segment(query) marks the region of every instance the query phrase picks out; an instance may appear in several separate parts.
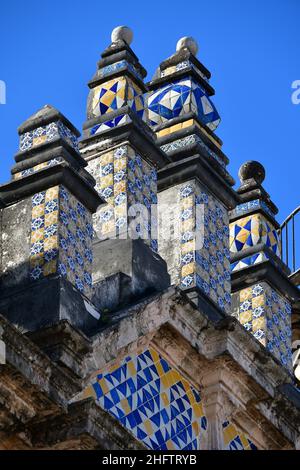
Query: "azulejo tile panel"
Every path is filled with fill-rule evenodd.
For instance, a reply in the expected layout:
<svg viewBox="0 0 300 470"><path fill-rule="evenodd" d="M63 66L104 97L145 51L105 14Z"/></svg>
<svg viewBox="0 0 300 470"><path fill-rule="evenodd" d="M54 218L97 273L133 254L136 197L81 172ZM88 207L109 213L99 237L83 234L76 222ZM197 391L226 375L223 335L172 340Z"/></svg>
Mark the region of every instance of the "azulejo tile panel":
<svg viewBox="0 0 300 470"><path fill-rule="evenodd" d="M118 72L122 69L126 69L133 73L138 79L143 80L142 76L140 74L136 68L130 63L125 60L120 60L122 61L119 61L104 67L98 70L97 74L97 78L102 78Z"/></svg>
<svg viewBox="0 0 300 470"><path fill-rule="evenodd" d="M224 450L258 450L256 446L244 433L240 431L229 421L226 421L222 423Z"/></svg>
<svg viewBox="0 0 300 470"><path fill-rule="evenodd" d="M21 151L25 151L43 144L54 140L59 138L63 138L69 145L79 152L78 140L75 134L67 127L60 121L56 121L58 122L53 122L45 126L37 128L32 131L24 133L20 137L20 143L19 147Z"/></svg>
<svg viewBox="0 0 300 470"><path fill-rule="evenodd" d="M197 182L191 182L180 187L181 223L181 288L197 287L215 302L225 312L229 313L231 306L230 263L228 218L228 214L224 206L204 188Z"/></svg>
<svg viewBox="0 0 300 470"><path fill-rule="evenodd" d="M92 217L89 211L67 190L62 186L57 186L34 195L32 199L31 240L30 265L30 280L36 280L57 273L66 278L80 291L86 295L90 296L92 285L91 271L92 261L92 240L93 236Z"/></svg>
<svg viewBox="0 0 300 470"><path fill-rule="evenodd" d="M238 292L233 296L237 296L237 309L235 315L243 326L248 331L262 344L287 368L291 370L292 364L291 325L291 304L273 289L265 281Z"/></svg>
<svg viewBox="0 0 300 470"><path fill-rule="evenodd" d="M215 107L203 88L193 80L189 78L178 80L165 86L151 94L148 98L148 113L150 125L156 125L164 123L173 118L178 117L190 112L194 112L202 123L212 130L216 129L220 122L220 117Z"/></svg>
<svg viewBox="0 0 300 470"><path fill-rule="evenodd" d="M276 215L272 212L264 201L257 199L250 201L237 205L235 209L232 211L232 215L241 215L250 210L257 209L261 208L264 211L269 215L274 218L275 216Z"/></svg>
<svg viewBox="0 0 300 470"><path fill-rule="evenodd" d="M151 450L195 450L199 449L207 429L207 422L200 394L154 347L149 347L115 362L110 366L98 371L91 380L91 384L77 397L76 401L92 396L96 399L100 406L106 410L117 419Z"/></svg>
<svg viewBox="0 0 300 470"><path fill-rule="evenodd" d="M99 210L94 218L95 230L99 238L104 238L123 235L130 230L131 236L144 239L150 245L153 250L157 251L157 241L155 236L157 199L157 171L129 146L124 145L104 154L89 163L89 169L96 181L96 189L108 204ZM138 219L137 224L131 222Z"/></svg>
<svg viewBox="0 0 300 470"><path fill-rule="evenodd" d="M104 115L110 112L115 111L125 105L129 105L136 113L140 118L144 119L145 109L144 96L141 89L128 77L120 77L114 78L93 88L90 92L88 100L88 119L90 119Z"/></svg>
<svg viewBox="0 0 300 470"><path fill-rule="evenodd" d="M280 256L280 247L279 238L276 230L266 218L261 214L257 213L241 218L230 224L230 251L233 253L239 252L253 246L257 245L258 243L262 243L269 247L277 256Z"/></svg>

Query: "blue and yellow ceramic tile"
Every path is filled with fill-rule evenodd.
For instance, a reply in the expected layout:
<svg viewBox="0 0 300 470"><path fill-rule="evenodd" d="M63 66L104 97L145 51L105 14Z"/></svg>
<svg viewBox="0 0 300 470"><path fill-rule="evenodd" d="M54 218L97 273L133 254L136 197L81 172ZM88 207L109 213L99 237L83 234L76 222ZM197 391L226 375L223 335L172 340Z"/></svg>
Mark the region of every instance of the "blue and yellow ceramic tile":
<svg viewBox="0 0 300 470"><path fill-rule="evenodd" d="M226 420L222 425L223 435L224 446L224 450L258 450L254 443L242 432L237 429L233 424Z"/></svg>
<svg viewBox="0 0 300 470"><path fill-rule="evenodd" d="M20 137L20 143L19 147L21 151L26 151L30 149L59 138L63 138L71 146L77 151L79 151L78 144L78 140L74 133L68 129L62 122L58 121L57 122L53 122L45 126L37 128L29 132L24 133Z"/></svg>
<svg viewBox="0 0 300 470"><path fill-rule="evenodd" d="M200 394L156 349L151 347L117 361L94 374L90 385L74 400L78 401L91 396L95 398L100 405L118 420L149 448L157 450L198 450L207 428L207 420L204 412Z"/></svg>
<svg viewBox="0 0 300 470"><path fill-rule="evenodd" d="M211 195L206 191L202 190L198 183L192 182L182 186L180 190L181 225L181 285L184 289L196 286L212 299L221 309L229 313L231 305L230 286L230 268L228 242L229 244L228 216L227 212L223 206Z"/></svg>
<svg viewBox="0 0 300 470"><path fill-rule="evenodd" d="M242 218L230 224L230 251L234 253L239 252L253 246L257 245L258 243L262 243L269 247L276 255L280 256L279 241L277 232L271 224L262 214L254 214Z"/></svg>
<svg viewBox="0 0 300 470"><path fill-rule="evenodd" d="M93 231L91 214L86 209L73 195L62 186L57 186L36 194L32 198L31 244L30 263L30 279L36 280L47 276L51 274L58 273L74 284L76 288L88 296L90 295L92 286L91 272Z"/></svg>
<svg viewBox="0 0 300 470"><path fill-rule="evenodd" d="M291 318L291 305L279 294L266 283L262 282L245 289L234 295L238 295L238 310L237 317L241 324L283 364L287 368L291 369L291 330L290 326Z"/></svg>
<svg viewBox="0 0 300 470"><path fill-rule="evenodd" d="M219 124L220 118L215 107L207 95L205 91L201 86L191 79L185 78L173 82L166 85L160 89L152 93L148 98L148 112L150 125L158 125L180 116L184 115L190 112L194 112L202 123L210 129L214 131Z"/></svg>

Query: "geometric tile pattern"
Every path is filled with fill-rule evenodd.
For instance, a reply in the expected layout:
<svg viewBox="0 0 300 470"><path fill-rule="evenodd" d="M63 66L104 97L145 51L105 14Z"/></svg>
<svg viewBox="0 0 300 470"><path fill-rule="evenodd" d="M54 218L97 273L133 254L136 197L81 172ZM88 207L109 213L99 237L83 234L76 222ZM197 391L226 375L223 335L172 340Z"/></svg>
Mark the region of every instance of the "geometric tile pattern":
<svg viewBox="0 0 300 470"><path fill-rule="evenodd" d="M90 384L80 395L76 397L76 401L93 396L101 406L111 414L139 440L152 450L198 450L207 427L207 420L204 413L200 393L153 347L149 347L115 362L110 366L96 372L93 377Z"/></svg>
<svg viewBox="0 0 300 470"><path fill-rule="evenodd" d="M67 278L76 288L87 296L91 294L92 280L91 276L92 258L92 240L93 236L92 217L89 211L67 190L62 186L57 186L50 189L43 191L32 196L31 244L30 259L30 279L36 280L55 273Z"/></svg>
<svg viewBox="0 0 300 470"><path fill-rule="evenodd" d="M269 247L277 256L280 256L279 239L277 232L262 214L253 214L237 220L230 224L230 251L233 253L239 252L250 247L257 245L258 243L262 243Z"/></svg>
<svg viewBox="0 0 300 470"><path fill-rule="evenodd" d="M202 123L208 127L212 131L216 129L220 122L220 118L215 107L203 88L192 79L187 78L178 80L168 84L157 91L153 92L148 98L148 105L149 121L150 125L157 125L169 121L170 119L184 115L190 112L194 112Z"/></svg>
<svg viewBox="0 0 300 470"><path fill-rule="evenodd" d="M18 172L13 175L13 179L16 180L30 175L36 173L36 172L45 168L53 166L58 164L62 162L63 161L62 157L58 157L47 161L34 166L34 167L29 168L20 172Z"/></svg>
<svg viewBox="0 0 300 470"><path fill-rule="evenodd" d="M238 431L236 427L228 421L224 421L222 425L223 432L224 450L258 450L254 443L242 432Z"/></svg>
<svg viewBox="0 0 300 470"><path fill-rule="evenodd" d="M287 368L291 370L292 364L291 327L291 304L273 289L265 281L250 287L233 294L234 301L237 305L237 309L234 314L247 331L248 331L262 344Z"/></svg>
<svg viewBox="0 0 300 470"><path fill-rule="evenodd" d="M230 253L228 248L229 242L228 213L222 204L206 190L200 186L198 182L194 181L180 186L181 233L181 285L184 289L197 286L202 291L225 312L230 313L231 305L230 263L229 259Z"/></svg>
<svg viewBox="0 0 300 470"><path fill-rule="evenodd" d="M190 135L185 137L181 139L178 139L166 144L162 145L161 148L167 154L174 151L197 144L202 149L206 152L208 159L212 158L218 162L225 169L226 164L222 158L210 149L202 140L199 136L195 134Z"/></svg>
<svg viewBox="0 0 300 470"><path fill-rule="evenodd" d="M93 88L90 93L88 100L88 119L98 117L121 108L122 106L127 105L141 118L144 119L145 108L143 92L130 78L124 76L120 77L114 78Z"/></svg>
<svg viewBox="0 0 300 470"><path fill-rule="evenodd" d="M49 124L42 127L39 127L29 132L24 133L20 137L20 145L19 147L21 151L28 150L37 146L54 140L60 138L64 139L68 144L76 150L79 151L78 144L78 140L74 133L65 126L60 120L56 122L52 122Z"/></svg>
<svg viewBox="0 0 300 470"><path fill-rule="evenodd" d="M133 148L128 145L124 145L112 151L110 151L89 162L89 171L94 177L96 181L95 188L98 192L105 200L108 203L98 211L94 217L94 228L99 238L115 237L128 233L129 227L133 227L132 222L135 216L139 218L139 223L134 227L134 231L136 238L142 238L149 244L154 251L157 251L157 240L152 237L156 223L157 193L157 174L155 169L139 155Z"/></svg>
<svg viewBox="0 0 300 470"><path fill-rule="evenodd" d="M243 258L240 260L231 263L231 272L235 272L244 268L260 263L264 261L269 260L269 255L266 253L262 252L258 252L251 256Z"/></svg>
<svg viewBox="0 0 300 470"><path fill-rule="evenodd" d="M126 114L121 114L109 120L99 124L97 124L91 128L84 131L84 134L86 137L91 136L98 134L115 127L132 122L131 118Z"/></svg>

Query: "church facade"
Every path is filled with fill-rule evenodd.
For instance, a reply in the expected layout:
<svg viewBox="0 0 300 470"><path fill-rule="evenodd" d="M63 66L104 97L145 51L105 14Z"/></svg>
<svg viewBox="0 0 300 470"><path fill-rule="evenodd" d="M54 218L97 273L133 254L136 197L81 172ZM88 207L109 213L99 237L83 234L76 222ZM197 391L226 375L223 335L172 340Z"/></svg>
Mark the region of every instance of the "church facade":
<svg viewBox="0 0 300 470"><path fill-rule="evenodd" d="M258 161L245 162L240 169L238 190L227 168L229 160L216 133L221 118L214 104L210 73L197 58L198 46L194 39L186 37L179 40L174 54L161 63L151 81L145 83L146 71L131 48L132 31L124 26L113 29L110 45L102 54L95 73L88 85L87 113L82 135L61 112L47 104L19 127L19 147L9 182L0 186L1 239L0 302L0 449L213 450L259 450L300 449L300 408L299 373L293 349L300 339L298 320L300 308L298 284L281 258L282 242L279 235L278 210L263 186L266 171Z"/></svg>

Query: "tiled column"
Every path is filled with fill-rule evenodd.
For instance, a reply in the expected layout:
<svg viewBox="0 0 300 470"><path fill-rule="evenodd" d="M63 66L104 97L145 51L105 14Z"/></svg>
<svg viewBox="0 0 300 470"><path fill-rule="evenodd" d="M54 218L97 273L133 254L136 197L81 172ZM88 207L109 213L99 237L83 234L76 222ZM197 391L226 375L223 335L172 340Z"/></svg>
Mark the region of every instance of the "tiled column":
<svg viewBox="0 0 300 470"><path fill-rule="evenodd" d="M12 307L10 313L11 319L32 329L60 318L60 279L65 279L72 287L80 302L80 296L88 301L92 295L92 243L93 237L92 214L103 201L94 189L95 181L84 168L87 164L80 155L77 140L79 133L67 119L56 109L47 105L22 124L19 129L20 141L20 150L15 157L16 163L12 169L12 181L0 187L0 199L5 207L2 211L2 247L3 251L1 289L5 300L5 293L14 291L16 303L22 304L22 296L25 305L23 315ZM48 284L43 282L46 278L53 280ZM6 305L4 300L1 307L5 311ZM43 312L42 303L48 305ZM35 314L40 317L35 321Z"/></svg>
<svg viewBox="0 0 300 470"><path fill-rule="evenodd" d="M172 162L158 172L158 222L159 230L158 251L167 262L172 283L181 286L196 303L200 300L205 303L205 310L210 312L214 316L229 314L231 310L228 211L235 206L235 194L231 187L235 183L226 170L228 159L221 150L222 143L214 132L220 122L220 118L210 96L215 93L209 82L210 73L195 56L197 52L197 46L194 40L186 41L179 40L175 54L161 63L153 79L148 85L151 91L147 98L149 123L155 131L158 138L157 142ZM171 229L168 234L166 228L166 221L170 221Z"/></svg>

